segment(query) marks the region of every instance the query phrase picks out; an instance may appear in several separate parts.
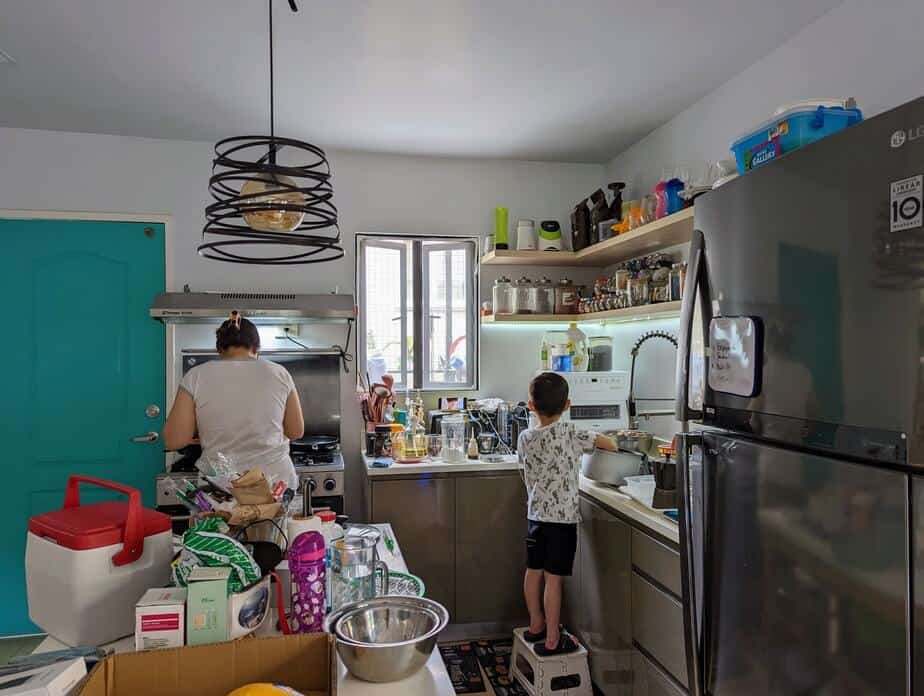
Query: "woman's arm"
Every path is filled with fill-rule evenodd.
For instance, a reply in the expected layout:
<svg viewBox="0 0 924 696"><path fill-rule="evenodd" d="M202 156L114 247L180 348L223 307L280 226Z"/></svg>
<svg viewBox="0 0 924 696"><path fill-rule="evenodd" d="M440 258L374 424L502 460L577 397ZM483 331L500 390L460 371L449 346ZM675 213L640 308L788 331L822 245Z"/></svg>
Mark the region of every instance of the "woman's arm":
<svg viewBox="0 0 924 696"><path fill-rule="evenodd" d="M297 392L293 389L289 394L286 402L283 421L283 427L284 435L290 440L297 440L303 436L305 427L302 410Z"/></svg>
<svg viewBox="0 0 924 696"><path fill-rule="evenodd" d="M194 440L197 428L194 399L185 389L179 389L170 412L163 429L164 447L169 450L177 450L189 444Z"/></svg>

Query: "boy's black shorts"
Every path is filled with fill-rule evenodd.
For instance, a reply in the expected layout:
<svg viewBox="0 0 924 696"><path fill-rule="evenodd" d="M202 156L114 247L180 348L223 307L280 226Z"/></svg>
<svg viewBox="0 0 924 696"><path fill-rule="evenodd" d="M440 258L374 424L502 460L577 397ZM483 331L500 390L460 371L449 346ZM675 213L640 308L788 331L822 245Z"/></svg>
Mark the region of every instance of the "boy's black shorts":
<svg viewBox="0 0 924 696"><path fill-rule="evenodd" d="M542 570L555 575L568 576L572 574L573 566L577 545L577 525L573 523L557 523L528 520L528 527L526 540L527 554L527 567L531 569Z"/></svg>

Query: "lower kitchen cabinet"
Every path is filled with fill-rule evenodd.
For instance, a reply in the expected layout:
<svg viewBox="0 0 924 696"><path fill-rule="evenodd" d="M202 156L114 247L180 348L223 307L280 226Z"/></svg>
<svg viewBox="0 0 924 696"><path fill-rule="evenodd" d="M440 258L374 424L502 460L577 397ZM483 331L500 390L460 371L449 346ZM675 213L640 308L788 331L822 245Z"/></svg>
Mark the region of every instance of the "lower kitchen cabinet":
<svg viewBox="0 0 924 696"><path fill-rule="evenodd" d="M686 696L686 691L677 686L673 680L656 665L637 650L633 650L631 658L633 675L632 690L632 696Z"/></svg>
<svg viewBox="0 0 924 696"><path fill-rule="evenodd" d="M631 578L632 634L634 641L663 666L677 681L686 686L688 680L684 642L682 606L679 600L655 585L634 571Z"/></svg>
<svg viewBox="0 0 924 696"><path fill-rule="evenodd" d="M447 478L418 478L420 479L378 480L371 485L371 523L390 522L400 543L407 567L424 581L428 597L444 605L450 612L451 620L455 623L455 541L456 509L455 480Z"/></svg>
<svg viewBox="0 0 924 696"><path fill-rule="evenodd" d="M528 615L522 593L523 576L526 565L525 539L527 530L526 515L527 498L525 488L519 476L504 475L456 478L456 486L455 617L455 623L500 622L526 619Z"/></svg>
<svg viewBox="0 0 924 696"><path fill-rule="evenodd" d="M605 694L622 696L632 682L632 628L630 579L632 574L631 547L631 526L592 502L582 497L580 504L582 520L579 536L581 548L580 563L580 581L581 605L578 618L578 632L591 655L590 664L592 681Z"/></svg>
<svg viewBox="0 0 924 696"><path fill-rule="evenodd" d="M470 623L525 622L527 615L522 589L523 574L526 566L525 540L526 532L526 493L522 480L516 471L503 474L435 477L429 474L415 478L370 477L368 493L370 522L390 522L400 543L408 568L425 582L426 596L448 607L452 623Z"/></svg>

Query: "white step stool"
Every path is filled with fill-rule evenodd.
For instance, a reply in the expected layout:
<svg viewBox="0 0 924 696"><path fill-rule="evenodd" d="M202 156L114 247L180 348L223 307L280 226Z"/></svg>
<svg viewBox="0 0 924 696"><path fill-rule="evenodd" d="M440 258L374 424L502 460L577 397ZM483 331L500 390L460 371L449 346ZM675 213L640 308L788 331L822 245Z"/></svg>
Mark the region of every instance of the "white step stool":
<svg viewBox="0 0 924 696"><path fill-rule="evenodd" d="M514 630L513 650L511 656L511 668L515 677L531 696L593 696L589 671L587 651L572 634L568 634L578 645L578 649L571 653L543 657L536 654L532 644L526 642L523 637L527 628L519 628Z"/></svg>

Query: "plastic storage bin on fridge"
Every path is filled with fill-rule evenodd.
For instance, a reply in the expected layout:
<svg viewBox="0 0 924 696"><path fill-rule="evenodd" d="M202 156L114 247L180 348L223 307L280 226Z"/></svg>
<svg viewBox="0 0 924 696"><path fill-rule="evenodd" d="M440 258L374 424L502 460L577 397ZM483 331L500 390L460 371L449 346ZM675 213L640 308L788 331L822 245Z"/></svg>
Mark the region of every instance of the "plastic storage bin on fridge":
<svg viewBox="0 0 924 696"><path fill-rule="evenodd" d="M755 130L739 138L732 144L731 149L735 155L739 175L767 163L780 156L860 122L863 115L852 100L841 102L803 102L785 107L777 111L774 117L764 122Z"/></svg>
<svg viewBox="0 0 924 696"><path fill-rule="evenodd" d="M141 493L136 489L100 479L74 475L68 479L63 508L29 518L25 561L29 614L32 621L55 638L70 646L103 644L134 633L135 604L148 589L166 585L170 578L170 565L173 553L170 516L141 507ZM128 496L128 500L81 505L78 486L82 482L118 491Z"/></svg>

